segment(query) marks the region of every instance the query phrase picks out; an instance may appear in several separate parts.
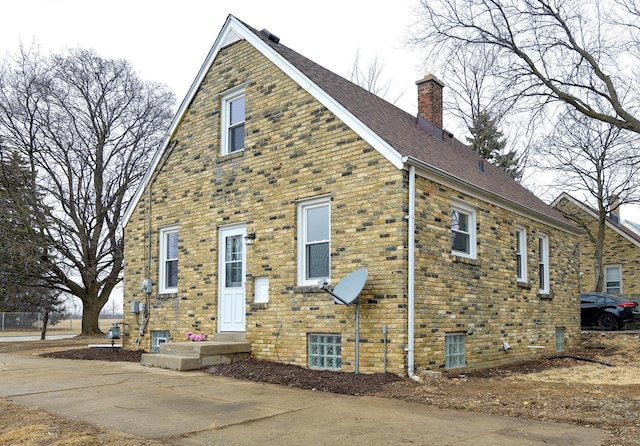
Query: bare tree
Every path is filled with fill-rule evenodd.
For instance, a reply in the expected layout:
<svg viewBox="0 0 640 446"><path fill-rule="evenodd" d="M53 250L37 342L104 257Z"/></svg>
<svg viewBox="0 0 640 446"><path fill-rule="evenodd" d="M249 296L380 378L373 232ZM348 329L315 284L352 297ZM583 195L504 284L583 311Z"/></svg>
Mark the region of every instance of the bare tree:
<svg viewBox="0 0 640 446"><path fill-rule="evenodd" d="M565 215L583 229L594 247L595 291L602 292L604 284L603 255L606 217L612 212L616 213L621 204L640 202L640 152L637 145L637 136L616 126L589 118L571 109L560 117L554 130L537 148L540 155L537 168L555 173L556 187L571 194L580 194L586 196L586 201L594 206L598 216L596 229L592 226L592 221L580 213L566 213Z"/></svg>
<svg viewBox="0 0 640 446"><path fill-rule="evenodd" d="M122 280L123 260L123 236L119 221L134 191L143 177L155 149L159 146L171 119L174 97L164 86L141 81L127 61L103 59L90 50L76 49L63 54L44 57L36 50L22 51L12 59L6 60L0 72L0 137L7 149L21 154L28 162L33 179L44 193L49 207L45 214L36 216L53 245L43 258L50 272L45 278L51 288L77 296L83 303L82 336L99 334L98 316L115 286Z"/></svg>
<svg viewBox="0 0 640 446"><path fill-rule="evenodd" d="M521 180L527 157L527 150L529 146L526 142L527 132L517 131L506 137L501 130L505 122L508 129L521 127L514 117L518 112L516 102L504 100L505 94L501 85L496 84L491 72L496 57L491 48L482 48L474 53L460 52L451 55L442 66L444 77L447 81L447 93L444 97L444 106L462 125L461 130L471 135L466 138L473 150L479 153L486 159L495 164L516 180ZM522 146L522 151L517 151L512 147Z"/></svg>
<svg viewBox="0 0 640 446"><path fill-rule="evenodd" d="M480 48L473 52L455 52L443 61L442 68L447 86L447 94L444 99L444 107L464 124L465 129L470 128L482 113L490 114L498 124L514 108L515 104L504 99L507 94L502 90L502 86L496 83L491 74L497 57L496 52L491 48Z"/></svg>
<svg viewBox="0 0 640 446"><path fill-rule="evenodd" d="M375 95L385 99L391 89L392 84L390 80L383 80L384 65L384 61L379 59L377 55L371 60L365 68L362 67L362 63L360 59L360 52L358 49L350 73L350 81L365 89ZM399 94L398 97L390 102L395 104L401 98L402 94Z"/></svg>
<svg viewBox="0 0 640 446"><path fill-rule="evenodd" d="M640 120L638 116L640 104L640 76L635 68L640 62L638 43L640 39L640 10L636 0L607 0L598 2L583 0L420 0L417 25L409 42L427 49L427 57L444 60L456 54L480 52L496 55L490 73L508 94L503 97L506 102L516 101L538 110L551 102L565 103L586 116L640 134Z"/></svg>
<svg viewBox="0 0 640 446"><path fill-rule="evenodd" d="M389 91L391 84L388 80L384 82L382 80L382 75L385 63L376 56L372 59L365 69L362 68L360 58L360 52L358 49L353 63L350 75L350 81L364 88L368 91L383 98Z"/></svg>

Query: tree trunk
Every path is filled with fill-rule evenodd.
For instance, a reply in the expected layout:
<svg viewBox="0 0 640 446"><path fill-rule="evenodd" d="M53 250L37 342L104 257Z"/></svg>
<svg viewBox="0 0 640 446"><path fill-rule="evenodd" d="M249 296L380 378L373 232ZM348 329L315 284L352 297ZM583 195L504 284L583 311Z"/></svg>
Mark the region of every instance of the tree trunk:
<svg viewBox="0 0 640 446"><path fill-rule="evenodd" d="M41 335L40 340L45 340L46 338L46 333L48 324L49 316L49 312L50 311L46 310L42 313L43 319L43 321L41 331Z"/></svg>
<svg viewBox="0 0 640 446"><path fill-rule="evenodd" d="M99 302L97 297L82 299L83 304L81 336L99 336L104 334L99 327L99 314L106 302Z"/></svg>
<svg viewBox="0 0 640 446"><path fill-rule="evenodd" d="M595 281L594 286L594 291L600 293L604 292L604 278L603 255L605 236L605 221L606 211L601 205L598 223L598 229L594 253L594 277Z"/></svg>

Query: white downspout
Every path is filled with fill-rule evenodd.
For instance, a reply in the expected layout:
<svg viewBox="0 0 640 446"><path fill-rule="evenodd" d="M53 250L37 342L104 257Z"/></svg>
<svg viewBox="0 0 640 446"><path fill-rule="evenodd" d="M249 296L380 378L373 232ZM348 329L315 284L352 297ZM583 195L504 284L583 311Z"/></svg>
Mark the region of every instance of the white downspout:
<svg viewBox="0 0 640 446"><path fill-rule="evenodd" d="M421 381L420 377L414 375L414 338L415 316L415 220L415 196L416 192L415 179L415 166L409 165L409 190L408 217L408 294L408 316L407 339L407 372L409 377L415 381Z"/></svg>

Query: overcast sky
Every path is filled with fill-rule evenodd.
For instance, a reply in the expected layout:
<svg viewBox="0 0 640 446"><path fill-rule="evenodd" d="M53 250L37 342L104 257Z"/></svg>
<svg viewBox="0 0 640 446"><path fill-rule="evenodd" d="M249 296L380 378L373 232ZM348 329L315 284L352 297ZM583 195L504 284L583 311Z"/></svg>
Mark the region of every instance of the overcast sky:
<svg viewBox="0 0 640 446"><path fill-rule="evenodd" d="M265 28L281 38L281 43L339 74L348 77L358 50L362 61L368 62L377 56L384 62L383 77L393 81L394 93L386 99L403 96L396 104L408 112L416 113L416 81L424 75L419 54L412 54L404 44L407 28L415 19L412 11L419 0L326 0L315 2L287 0L239 0L227 2L216 0L149 1L145 0L80 1L76 0L21 0L4 2L0 24L0 55L17 52L21 41L25 46L35 42L46 52L78 47L92 48L102 57L128 59L143 79L164 82L176 95L179 102L184 97L228 15L233 15L257 29Z"/></svg>
<svg viewBox="0 0 640 446"><path fill-rule="evenodd" d="M384 64L383 79L391 81L392 89L385 98L411 114L416 114L417 95L415 81L432 72L446 83L437 66L429 66L418 51L412 51L405 44L408 28L417 20L414 11L420 0L325 0L313 2L298 0L237 0L233 1L211 0L113 0L109 1L81 0L4 0L0 22L0 58L18 51L21 42L25 45L38 44L44 52L57 52L67 48L92 48L102 57L128 59L142 79L164 83L175 93L178 103L183 99L228 15L233 15L257 29L265 28L280 38L282 43L338 74L348 77L358 51L363 69L377 56ZM640 222L640 212L637 207L623 209L622 217ZM445 114L444 125L464 142L464 137Z"/></svg>

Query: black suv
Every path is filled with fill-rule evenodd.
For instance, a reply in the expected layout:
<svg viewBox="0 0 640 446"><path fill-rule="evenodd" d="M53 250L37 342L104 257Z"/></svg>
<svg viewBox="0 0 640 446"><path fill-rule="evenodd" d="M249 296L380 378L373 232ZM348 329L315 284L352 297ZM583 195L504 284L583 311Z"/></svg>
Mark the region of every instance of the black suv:
<svg viewBox="0 0 640 446"><path fill-rule="evenodd" d="M597 327L603 330L608 331L622 329L625 323L630 323L640 318L640 313L638 309L638 303L615 296L601 293L590 292L580 294L581 304L581 327Z"/></svg>

